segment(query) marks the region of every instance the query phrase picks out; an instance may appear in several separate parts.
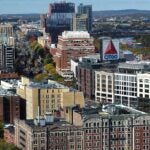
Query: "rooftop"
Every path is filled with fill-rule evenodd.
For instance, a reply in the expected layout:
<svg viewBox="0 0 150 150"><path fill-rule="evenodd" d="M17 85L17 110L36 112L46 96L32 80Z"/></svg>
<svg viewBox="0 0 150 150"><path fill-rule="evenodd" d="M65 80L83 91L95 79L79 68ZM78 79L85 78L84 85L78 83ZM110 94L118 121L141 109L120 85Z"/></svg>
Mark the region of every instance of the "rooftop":
<svg viewBox="0 0 150 150"><path fill-rule="evenodd" d="M120 115L125 114L123 115L128 114L135 114L140 115L147 114L147 113L134 109L134 108L119 104L110 104L108 105L104 105L102 111L105 112L106 112L112 115Z"/></svg>
<svg viewBox="0 0 150 150"><path fill-rule="evenodd" d="M55 89L66 88L67 88L67 87L61 84L57 83L57 82L52 80L48 80L48 83L44 83L40 82L41 83L37 82L30 82L28 86L28 87L35 88L41 88L39 89L44 88Z"/></svg>
<svg viewBox="0 0 150 150"><path fill-rule="evenodd" d="M22 120L21 121L27 125L32 128L36 128L34 129L38 128L43 127L41 128L46 127L48 127L57 126L55 125L59 126L63 126L63 127L71 125L69 123L63 120L60 120L56 118L55 117L54 122L48 123L46 121L45 125L37 125L35 124L35 120L34 119Z"/></svg>
<svg viewBox="0 0 150 150"><path fill-rule="evenodd" d="M119 63L119 64L118 68L122 68L131 69L150 69L150 61L128 61L125 63Z"/></svg>
<svg viewBox="0 0 150 150"><path fill-rule="evenodd" d="M12 79L8 80L1 80L1 82L3 82L4 84L4 82L9 84L13 86L13 87L17 87L18 85L18 81L20 80L15 79Z"/></svg>
<svg viewBox="0 0 150 150"><path fill-rule="evenodd" d="M0 96L16 96L16 94L14 92L4 89L0 86Z"/></svg>
<svg viewBox="0 0 150 150"><path fill-rule="evenodd" d="M10 130L8 131L13 134L15 133L15 129L14 125L10 124L6 125L5 124L4 129Z"/></svg>
<svg viewBox="0 0 150 150"><path fill-rule="evenodd" d="M90 34L88 32L84 31L64 31L62 34L62 38L90 38Z"/></svg>
<svg viewBox="0 0 150 150"><path fill-rule="evenodd" d="M100 107L95 109L95 111L91 109L87 110L85 110L89 113L78 112L82 114L83 120L86 120L92 118L108 118L106 119L110 118L114 120L123 120L129 118L130 118L147 115L147 113L134 109L133 108L122 105L112 104L107 104L109 105L104 105L102 108L102 110Z"/></svg>

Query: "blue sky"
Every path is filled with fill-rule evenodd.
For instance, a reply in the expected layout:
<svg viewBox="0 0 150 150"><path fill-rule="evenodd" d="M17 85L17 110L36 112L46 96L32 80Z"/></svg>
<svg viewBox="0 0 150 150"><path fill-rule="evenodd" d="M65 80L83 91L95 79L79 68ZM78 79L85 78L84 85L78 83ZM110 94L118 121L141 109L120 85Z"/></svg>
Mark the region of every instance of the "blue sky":
<svg viewBox="0 0 150 150"><path fill-rule="evenodd" d="M57 2L61 0L0 0L0 14L4 14L11 13L15 14L16 13L46 13L48 10L48 4L55 1ZM146 10L150 10L150 0L65 0L71 2L76 2L76 7L79 3L88 4L92 4L93 6L93 10L113 10L130 9L135 9Z"/></svg>

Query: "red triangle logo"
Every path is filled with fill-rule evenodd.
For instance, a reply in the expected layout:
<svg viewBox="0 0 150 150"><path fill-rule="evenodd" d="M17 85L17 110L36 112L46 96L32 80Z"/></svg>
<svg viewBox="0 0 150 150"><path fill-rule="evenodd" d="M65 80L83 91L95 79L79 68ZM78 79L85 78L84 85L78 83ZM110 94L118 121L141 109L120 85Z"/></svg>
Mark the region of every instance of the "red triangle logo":
<svg viewBox="0 0 150 150"><path fill-rule="evenodd" d="M117 51L111 39L105 51L105 54L117 54Z"/></svg>

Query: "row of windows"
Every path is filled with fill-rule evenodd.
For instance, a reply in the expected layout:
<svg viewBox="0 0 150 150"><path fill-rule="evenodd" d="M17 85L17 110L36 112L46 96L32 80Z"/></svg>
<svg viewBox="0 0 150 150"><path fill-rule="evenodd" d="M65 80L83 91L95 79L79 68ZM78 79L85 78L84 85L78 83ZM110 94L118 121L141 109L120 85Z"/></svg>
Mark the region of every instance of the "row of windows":
<svg viewBox="0 0 150 150"><path fill-rule="evenodd" d="M142 87L149 88L150 86L146 84L144 85L145 84L140 84L139 87Z"/></svg>
<svg viewBox="0 0 150 150"><path fill-rule="evenodd" d="M57 96L59 98L62 96L59 94L57 95L43 95L43 99L44 97L49 98L55 98Z"/></svg>
<svg viewBox="0 0 150 150"><path fill-rule="evenodd" d="M86 142L86 147L92 147L90 146L96 147L100 146L100 142L96 142L92 143L90 142Z"/></svg>
<svg viewBox="0 0 150 150"><path fill-rule="evenodd" d="M39 141L38 140L34 140L33 144L34 143L35 144L39 144ZM41 140L40 142L41 144L45 144L45 140Z"/></svg>
<svg viewBox="0 0 150 150"><path fill-rule="evenodd" d="M150 83L150 79L139 79L139 82L143 82L147 84L148 83Z"/></svg>
<svg viewBox="0 0 150 150"><path fill-rule="evenodd" d="M119 75L115 75L115 79L118 80L122 80L127 81L136 82L136 76L131 76L125 75L127 76Z"/></svg>

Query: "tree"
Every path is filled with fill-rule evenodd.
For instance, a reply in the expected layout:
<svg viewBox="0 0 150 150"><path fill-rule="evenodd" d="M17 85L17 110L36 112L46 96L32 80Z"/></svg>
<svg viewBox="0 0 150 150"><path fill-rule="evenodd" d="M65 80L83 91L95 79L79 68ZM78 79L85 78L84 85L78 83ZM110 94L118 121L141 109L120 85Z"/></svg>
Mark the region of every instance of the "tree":
<svg viewBox="0 0 150 150"><path fill-rule="evenodd" d="M0 150L20 150L18 148L11 144L6 143L4 140L0 140Z"/></svg>
<svg viewBox="0 0 150 150"><path fill-rule="evenodd" d="M53 61L51 56L49 55L51 54L46 54L46 56L44 60L44 65L51 63Z"/></svg>
<svg viewBox="0 0 150 150"><path fill-rule="evenodd" d="M46 74L40 73L42 74L38 74L33 78L37 81L41 81L48 77L48 75Z"/></svg>

